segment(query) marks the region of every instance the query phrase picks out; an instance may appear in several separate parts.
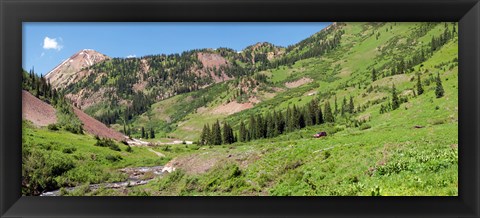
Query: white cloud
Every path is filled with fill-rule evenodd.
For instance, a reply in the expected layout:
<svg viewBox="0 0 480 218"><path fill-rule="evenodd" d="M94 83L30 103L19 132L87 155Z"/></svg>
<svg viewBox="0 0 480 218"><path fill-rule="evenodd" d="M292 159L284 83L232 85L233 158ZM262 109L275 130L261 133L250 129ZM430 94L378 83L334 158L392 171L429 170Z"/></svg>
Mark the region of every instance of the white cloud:
<svg viewBox="0 0 480 218"><path fill-rule="evenodd" d="M137 56L134 54L133 55L129 55L125 57L127 58L135 58Z"/></svg>
<svg viewBox="0 0 480 218"><path fill-rule="evenodd" d="M52 38L46 37L44 39L43 48L46 49L54 49L60 51L63 47L63 46L59 44L56 38ZM61 41L61 38L60 39Z"/></svg>

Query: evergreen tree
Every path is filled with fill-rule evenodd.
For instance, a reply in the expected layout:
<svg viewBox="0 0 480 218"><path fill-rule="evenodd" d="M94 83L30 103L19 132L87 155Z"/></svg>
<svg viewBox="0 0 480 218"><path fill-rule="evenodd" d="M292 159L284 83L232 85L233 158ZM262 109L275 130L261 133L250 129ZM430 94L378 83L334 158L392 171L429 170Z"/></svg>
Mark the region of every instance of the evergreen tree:
<svg viewBox="0 0 480 218"><path fill-rule="evenodd" d="M217 145L221 145L222 143L222 137L220 124L218 120L217 120L212 127L212 143L210 144Z"/></svg>
<svg viewBox="0 0 480 218"><path fill-rule="evenodd" d="M266 126L266 137L269 138L275 137L275 123L274 119L269 111L268 113L267 111L266 120L265 118Z"/></svg>
<svg viewBox="0 0 480 218"><path fill-rule="evenodd" d="M264 138L265 138L265 123L261 114L258 114L256 120L256 135L257 139Z"/></svg>
<svg viewBox="0 0 480 218"><path fill-rule="evenodd" d="M150 138L153 138L151 139L155 138L155 133L153 128L150 128Z"/></svg>
<svg viewBox="0 0 480 218"><path fill-rule="evenodd" d="M334 118L332 113L330 105L328 101L327 100L324 106L324 113L325 113L324 117L324 121L330 123L334 122Z"/></svg>
<svg viewBox="0 0 480 218"><path fill-rule="evenodd" d="M377 73L374 67L372 70L372 82L377 80Z"/></svg>
<svg viewBox="0 0 480 218"><path fill-rule="evenodd" d="M275 135L279 135L283 133L285 130L285 120L283 115L282 112L277 112L279 113L274 112L276 118L275 121L275 129L276 127Z"/></svg>
<svg viewBox="0 0 480 218"><path fill-rule="evenodd" d="M347 101L345 96L344 95L344 100L343 98L341 113L342 117L344 116L347 111Z"/></svg>
<svg viewBox="0 0 480 218"><path fill-rule="evenodd" d="M145 131L144 127L141 127L141 138L145 138Z"/></svg>
<svg viewBox="0 0 480 218"><path fill-rule="evenodd" d="M337 116L338 115L338 111L337 98L335 94L334 99L334 116Z"/></svg>
<svg viewBox="0 0 480 218"><path fill-rule="evenodd" d="M256 132L257 134L257 129L256 131L257 126L256 121L253 115L250 115L249 124L249 133L248 131L249 140L253 140L257 139Z"/></svg>
<svg viewBox="0 0 480 218"><path fill-rule="evenodd" d="M290 120L291 120L293 128L292 130L297 129L301 128L300 127L300 112L298 108L297 109L296 105L293 105L292 112L292 116Z"/></svg>
<svg viewBox="0 0 480 218"><path fill-rule="evenodd" d="M299 111L298 126L301 129L305 127L306 127L306 118L305 113L306 115L306 110L304 107L300 110Z"/></svg>
<svg viewBox="0 0 480 218"><path fill-rule="evenodd" d="M307 126L315 125L316 123L316 115L315 111L314 100L313 100L311 101L310 101L306 108L305 113L305 122Z"/></svg>
<svg viewBox="0 0 480 218"><path fill-rule="evenodd" d="M353 97L350 96L349 109L349 113L352 114L353 114L355 109L354 106Z"/></svg>
<svg viewBox="0 0 480 218"><path fill-rule="evenodd" d="M323 124L325 122L323 118L323 114L320 106L319 104L317 107L318 108L317 113L317 117L316 115L317 120L317 124Z"/></svg>
<svg viewBox="0 0 480 218"><path fill-rule="evenodd" d="M422 86L421 77L420 79L420 74L418 74L417 81L417 95L419 95L423 94L424 91Z"/></svg>
<svg viewBox="0 0 480 218"><path fill-rule="evenodd" d="M247 141L247 131L244 123L243 120L240 123L239 132L239 136L238 140L241 142L243 142Z"/></svg>
<svg viewBox="0 0 480 218"><path fill-rule="evenodd" d="M294 122L292 118L293 116L293 112L289 105L287 108L287 110L285 115L286 131L289 132L290 132L294 130Z"/></svg>
<svg viewBox="0 0 480 218"><path fill-rule="evenodd" d="M233 131L229 124L226 122L224 122L223 129L223 143L226 144L232 144L234 142L234 138Z"/></svg>
<svg viewBox="0 0 480 218"><path fill-rule="evenodd" d="M444 96L444 91L443 87L439 73L437 73L436 84L435 93L437 98L440 98Z"/></svg>
<svg viewBox="0 0 480 218"><path fill-rule="evenodd" d="M200 144L205 145L206 145L210 144L211 132L210 128L208 124L205 124L202 131L201 135Z"/></svg>
<svg viewBox="0 0 480 218"><path fill-rule="evenodd" d="M391 106L392 110L394 110L400 107L400 101L398 97L396 89L394 83L392 86L392 101Z"/></svg>

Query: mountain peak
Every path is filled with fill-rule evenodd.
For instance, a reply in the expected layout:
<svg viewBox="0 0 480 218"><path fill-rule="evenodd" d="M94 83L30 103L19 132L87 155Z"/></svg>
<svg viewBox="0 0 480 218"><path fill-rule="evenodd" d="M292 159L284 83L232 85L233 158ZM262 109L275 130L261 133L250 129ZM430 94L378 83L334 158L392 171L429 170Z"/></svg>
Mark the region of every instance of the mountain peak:
<svg viewBox="0 0 480 218"><path fill-rule="evenodd" d="M110 59L111 58L103 54L92 49L82 49L58 65L45 75L45 77L51 84L54 88L64 87L86 76L86 74L79 74L80 71L97 63Z"/></svg>

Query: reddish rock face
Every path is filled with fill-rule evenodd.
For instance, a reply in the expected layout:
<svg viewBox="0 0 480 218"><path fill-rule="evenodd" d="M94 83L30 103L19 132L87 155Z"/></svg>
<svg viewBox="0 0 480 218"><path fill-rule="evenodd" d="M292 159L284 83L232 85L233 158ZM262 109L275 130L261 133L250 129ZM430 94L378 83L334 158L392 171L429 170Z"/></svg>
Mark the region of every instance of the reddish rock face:
<svg viewBox="0 0 480 218"><path fill-rule="evenodd" d="M223 66L227 66L228 62L225 58L218 54L212 53L202 52L198 52L197 55L198 60L202 63L203 67L202 69L196 72L199 76L206 75L207 68L210 73L209 74L213 79L216 83L225 81L230 80L232 79L222 71L220 75L216 75L213 71L212 69L214 68L218 69Z"/></svg>
<svg viewBox="0 0 480 218"><path fill-rule="evenodd" d="M37 98L28 92L22 90L22 119L30 121L36 126L46 126L57 122L56 111L52 106L48 104Z"/></svg>
<svg viewBox="0 0 480 218"><path fill-rule="evenodd" d="M37 98L26 91L22 91L22 118L26 120L30 121L36 126L46 126L57 122L56 111L54 107L47 103ZM109 138L120 141L127 139L123 134L112 129L108 127L104 124L90 116L86 114L77 108L74 108L74 112L83 124L83 127L86 133L98 136L102 138Z"/></svg>

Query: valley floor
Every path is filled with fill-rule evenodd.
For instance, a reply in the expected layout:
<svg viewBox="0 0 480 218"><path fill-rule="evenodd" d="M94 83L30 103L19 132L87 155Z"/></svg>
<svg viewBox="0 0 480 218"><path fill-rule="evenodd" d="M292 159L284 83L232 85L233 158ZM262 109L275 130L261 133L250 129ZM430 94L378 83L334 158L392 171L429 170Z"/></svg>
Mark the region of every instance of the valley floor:
<svg viewBox="0 0 480 218"><path fill-rule="evenodd" d="M458 124L454 121L448 120L444 122L433 122L421 125L424 128L415 128L415 120L393 126L379 126L368 129L352 128L343 129L327 124L314 126L274 138L220 146L202 146L181 144L152 147L133 147L133 152L113 151L107 148L94 146L94 137L57 132L29 127L25 127L26 142L36 142L36 148L26 147L31 154L42 153L44 158L55 168L70 164L75 166L60 175L51 175L59 187L80 186L78 189L63 189L59 192L63 195L226 195L335 196L377 195L392 196L458 196ZM149 178L148 183L113 187L108 186L89 188L89 184L126 181L129 176L120 170L126 167L144 167L147 166L163 166L175 171L156 174L142 175L144 179ZM312 138L311 133L319 130L326 130L335 134L319 139ZM58 142L67 139L77 148L72 153L64 152L70 147ZM110 160L111 153L119 155L119 160ZM50 149L47 153L40 150ZM55 158L64 158L63 162Z"/></svg>

